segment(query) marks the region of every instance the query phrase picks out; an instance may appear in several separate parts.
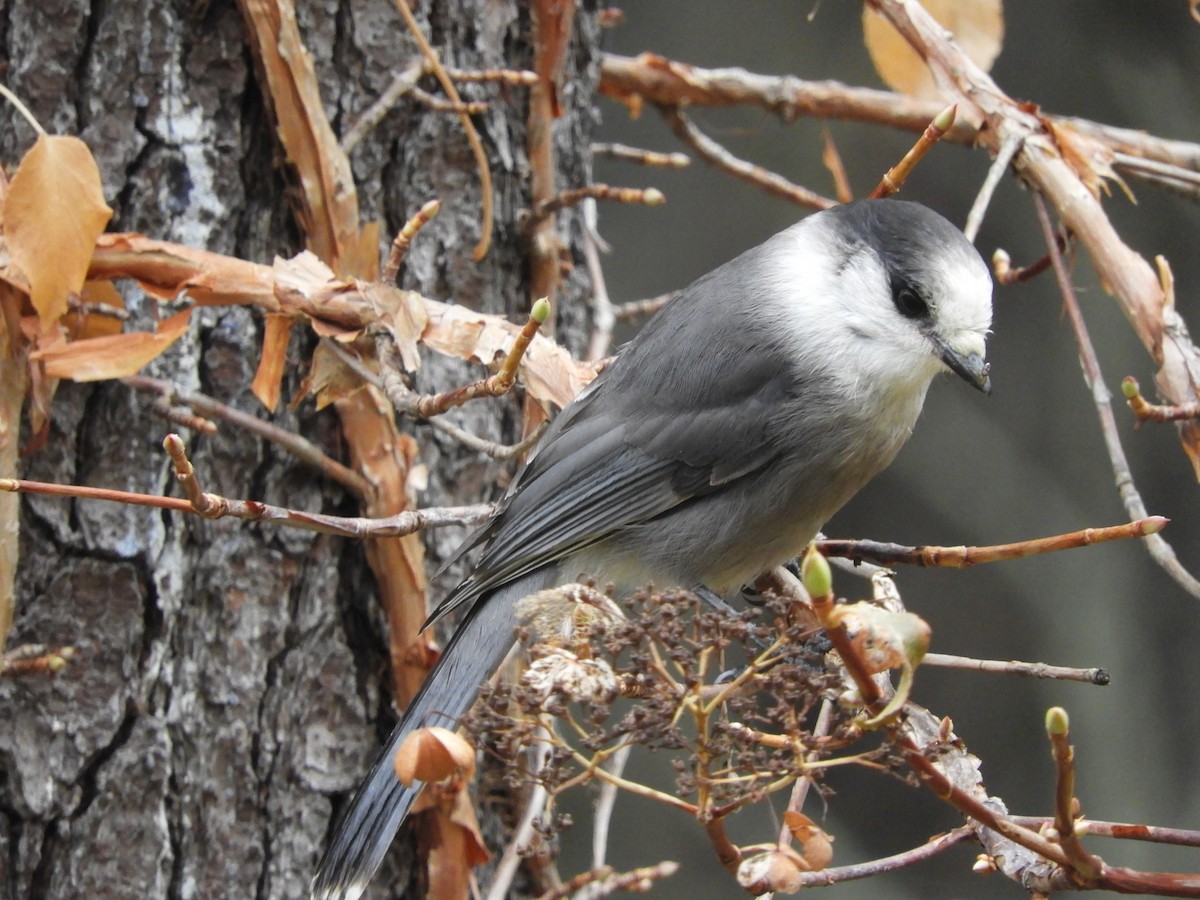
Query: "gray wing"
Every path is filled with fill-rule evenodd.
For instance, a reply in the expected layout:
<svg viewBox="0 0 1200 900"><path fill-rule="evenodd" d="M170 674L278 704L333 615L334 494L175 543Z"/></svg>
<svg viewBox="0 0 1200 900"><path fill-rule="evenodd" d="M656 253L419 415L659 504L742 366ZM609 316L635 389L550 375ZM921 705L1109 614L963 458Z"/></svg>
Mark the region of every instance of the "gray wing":
<svg viewBox="0 0 1200 900"><path fill-rule="evenodd" d="M469 540L470 547L487 544L471 576L441 603L431 620L503 584L615 534L627 526L644 523L698 497L717 492L769 465L783 450L775 435L801 380L788 369L772 336L746 328L718 347L705 347L702 317L698 314L658 318L587 390L557 418L538 453L518 475L491 522ZM679 347L698 348L708 356L698 365L678 357ZM691 363L694 371L679 371L678 366Z"/></svg>

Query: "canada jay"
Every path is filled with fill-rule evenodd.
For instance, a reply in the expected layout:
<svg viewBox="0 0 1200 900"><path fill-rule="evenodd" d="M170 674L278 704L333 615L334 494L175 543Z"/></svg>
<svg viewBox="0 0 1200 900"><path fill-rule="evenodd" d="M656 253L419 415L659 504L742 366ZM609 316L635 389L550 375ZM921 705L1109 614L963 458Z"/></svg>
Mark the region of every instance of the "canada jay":
<svg viewBox="0 0 1200 900"><path fill-rule="evenodd" d="M422 785L405 787L395 779L392 759L399 745L417 727L450 723L465 713L513 644L517 600L583 573L628 590L649 582L731 593L761 573L798 555L833 514L894 458L914 427L933 375L949 369L985 393L990 389L984 342L991 322L991 278L979 254L952 224L923 206L894 199L852 203L814 214L696 281L654 317L606 370L560 414L483 529L467 543L483 550L473 571L439 606L434 617L458 608L463 620L359 790L322 861L311 892L318 898L357 898L366 887Z"/></svg>

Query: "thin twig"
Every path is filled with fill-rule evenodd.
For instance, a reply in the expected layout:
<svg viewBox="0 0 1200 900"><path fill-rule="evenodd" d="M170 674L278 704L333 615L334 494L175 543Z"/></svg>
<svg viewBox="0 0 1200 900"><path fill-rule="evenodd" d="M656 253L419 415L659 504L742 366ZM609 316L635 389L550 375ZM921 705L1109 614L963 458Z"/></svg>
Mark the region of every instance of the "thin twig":
<svg viewBox="0 0 1200 900"><path fill-rule="evenodd" d="M73 646L52 648L42 644L28 644L16 646L0 655L0 677L18 677L34 675L52 675L64 670L77 651Z"/></svg>
<svg viewBox="0 0 1200 900"><path fill-rule="evenodd" d="M334 460L305 438L231 407L201 393L185 390L169 382L140 375L124 377L121 382L134 389L156 393L173 405L183 405L208 418L225 421L278 446L312 467L361 498L370 495L370 485L362 475Z"/></svg>
<svg viewBox="0 0 1200 900"><path fill-rule="evenodd" d="M739 158L695 127L686 115L676 106L659 107L662 115L679 139L690 146L705 161L739 179L763 189L768 193L804 207L820 210L837 205L836 201L794 183L778 174Z"/></svg>
<svg viewBox="0 0 1200 900"><path fill-rule="evenodd" d="M1076 681L1107 687L1111 679L1109 672L1102 668L1076 668L1018 661L989 660L935 653L927 653L922 660L922 665L1037 678Z"/></svg>
<svg viewBox="0 0 1200 900"><path fill-rule="evenodd" d="M1054 803L1054 825L1059 843L1067 854L1071 867L1086 879L1093 882L1101 876L1103 863L1083 847L1075 828L1078 806L1075 793L1075 776L1074 749L1069 740L1069 721L1066 711L1058 706L1046 711L1046 733L1050 742L1056 771L1056 783Z"/></svg>
<svg viewBox="0 0 1200 900"><path fill-rule="evenodd" d="M367 368L360 359L332 340L326 343L327 348L366 383L370 384L382 391L396 410L411 417L418 417L417 408L422 396L408 388L394 363L389 360L394 354L394 342L390 333L383 331L376 333L376 351L380 358L381 370L378 374ZM425 420L428 425L475 451L500 461L518 458L538 442L548 424L543 422L525 438L514 444L508 445L482 438L438 417Z"/></svg>
<svg viewBox="0 0 1200 900"><path fill-rule="evenodd" d="M802 873L802 883L806 886L830 885L846 881L869 877L909 867L932 858L949 849L974 837L974 830L970 825L964 825L935 837L923 845L895 855L858 864L824 869L819 871Z"/></svg>
<svg viewBox="0 0 1200 900"><path fill-rule="evenodd" d="M929 123L913 146L897 164L886 172L877 186L868 194L868 198L876 199L889 197L898 192L911 173L932 147L942 139L953 126L957 113L957 105L953 104L943 110Z"/></svg>
<svg viewBox="0 0 1200 900"><path fill-rule="evenodd" d="M629 204L637 204L654 207L665 203L666 199L660 190L653 188L639 188L615 187L605 184L593 184L582 188L563 191L553 197L538 203L521 222L521 228L526 235L532 234L546 219L567 207L579 204L588 199L611 201Z"/></svg>
<svg viewBox="0 0 1200 900"><path fill-rule="evenodd" d="M590 198L584 202L583 210L585 223L582 239L585 262L592 290L592 331L588 346L586 359L597 360L608 354L616 321L616 314L608 293L600 258L600 249L595 232L596 216L595 200Z"/></svg>
<svg viewBox="0 0 1200 900"><path fill-rule="evenodd" d="M976 547L907 546L883 542L848 540L821 540L815 545L826 556L868 560L885 565L906 564L928 567L961 568L1083 547L1118 539L1145 537L1159 533L1170 521L1163 516L1148 516L1124 525L1084 529L1054 536L999 545Z"/></svg>
<svg viewBox="0 0 1200 900"><path fill-rule="evenodd" d="M489 249L493 224L493 213L492 180L487 157L477 132L468 114L460 111L459 116L479 171L481 194L481 236L473 252L473 258L478 262L485 257ZM430 69L451 101L461 104L462 100L449 75L441 64L435 51L421 30L406 0L395 0L396 5L413 37L425 58Z"/></svg>
<svg viewBox="0 0 1200 900"><path fill-rule="evenodd" d="M591 144L591 151L595 155L632 162L650 167L680 169L691 165L691 159L685 153L679 152L664 153L633 147L618 143L607 143L601 142Z"/></svg>
<svg viewBox="0 0 1200 900"><path fill-rule="evenodd" d="M406 222L393 240L387 261L380 275L380 280L389 284L397 282L400 268L417 233L439 213L442 201L435 199L427 202Z"/></svg>
<svg viewBox="0 0 1200 900"><path fill-rule="evenodd" d="M1053 225L1041 194L1034 192L1033 198L1065 308L1078 344L1085 381L1093 396L1120 497L1130 515L1139 518L1146 517L1147 511L1136 485L1121 443L1109 392L1105 386L1098 358L1082 315L1074 289L1058 246ZM1158 534L1147 535L1145 542L1152 558L1179 584L1196 598L1200 599L1200 582L1182 565L1170 544Z"/></svg>
<svg viewBox="0 0 1200 900"><path fill-rule="evenodd" d="M615 316L618 321L626 321L652 315L680 295L680 291L676 290L656 297L623 303L615 306L614 311Z"/></svg>
<svg viewBox="0 0 1200 900"><path fill-rule="evenodd" d="M863 122L915 132L922 132L941 109L944 101L918 99L904 94L851 86L831 80L809 81L790 76L763 75L740 68L711 69L672 60L648 53L633 58L609 53L601 55L601 93L636 107L648 103L662 106L721 107L747 106L764 110L789 124L800 117ZM1043 120L1087 134L1114 152L1194 171L1200 163L1200 144L1168 139L1138 131L1074 118L1040 113ZM958 120L945 138L958 144L977 145L981 136L980 128L964 117ZM1135 177L1148 177L1146 172L1133 167L1126 171Z"/></svg>
<svg viewBox="0 0 1200 900"><path fill-rule="evenodd" d="M487 111L489 104L485 101L453 101L438 97L414 85L411 91L413 99L430 110L436 112L448 112L469 115L477 115Z"/></svg>
<svg viewBox="0 0 1200 900"><path fill-rule="evenodd" d="M1020 138L1013 136L1006 140L1002 145L994 160L970 210L963 231L968 240L974 243L994 193L1001 180L1007 173L1014 157L1021 145Z"/></svg>
<svg viewBox="0 0 1200 900"><path fill-rule="evenodd" d="M1190 420L1200 418L1200 403L1193 403L1178 405L1151 404L1141 393L1138 381L1130 375L1122 380L1122 391L1131 410L1137 418L1137 426L1146 421L1162 423Z"/></svg>
<svg viewBox="0 0 1200 900"><path fill-rule="evenodd" d="M549 794L545 784L535 780L527 798L521 820L509 838L503 854L496 865L488 891L485 896L486 900L504 900L509 894L509 889L519 869L526 848L536 834L536 826L545 809ZM545 732L539 729L539 735L533 747L533 771L540 771L549 759L552 744Z"/></svg>
<svg viewBox="0 0 1200 900"><path fill-rule="evenodd" d="M852 201L854 196L842 159L829 129L825 127L822 132L823 141L822 162L830 173L835 186L835 192L840 203L848 203Z"/></svg>
<svg viewBox="0 0 1200 900"><path fill-rule="evenodd" d="M811 738L818 739L828 735L832 725L835 708L834 702L826 697L822 704L811 732ZM801 812L813 780L808 774L799 776L794 784L787 808L790 811ZM792 831L785 823L781 829L778 841L780 845L790 844L793 836ZM806 761L815 762L819 756L815 753L810 753Z"/></svg>
<svg viewBox="0 0 1200 900"><path fill-rule="evenodd" d="M593 819L592 868L597 869L605 866L608 838L612 815L618 793L617 787L609 782L601 782L595 804L595 813ZM632 745L623 743L607 761L609 771L618 776L622 775L632 750Z"/></svg>
<svg viewBox="0 0 1200 900"><path fill-rule="evenodd" d="M212 508L205 518L231 517L249 521L257 521L350 538L387 537L402 536L424 529L451 525L468 526L480 524L491 514L492 508L489 504L455 507L436 507L418 510L409 510L386 518L340 517L283 508L254 501L230 499L207 493ZM191 501L186 499L75 485L63 485L15 479L0 479L0 491L5 491L114 502L163 509L190 514L198 514Z"/></svg>
<svg viewBox="0 0 1200 900"><path fill-rule="evenodd" d="M40 138L48 134L28 108L12 91L2 84L0 84L0 95L10 103L26 120Z"/></svg>
<svg viewBox="0 0 1200 900"><path fill-rule="evenodd" d="M344 153L349 155L356 146L385 118L401 97L413 90L426 71L425 61L415 63L396 75L389 85L376 101L371 104L346 131L339 142Z"/></svg>

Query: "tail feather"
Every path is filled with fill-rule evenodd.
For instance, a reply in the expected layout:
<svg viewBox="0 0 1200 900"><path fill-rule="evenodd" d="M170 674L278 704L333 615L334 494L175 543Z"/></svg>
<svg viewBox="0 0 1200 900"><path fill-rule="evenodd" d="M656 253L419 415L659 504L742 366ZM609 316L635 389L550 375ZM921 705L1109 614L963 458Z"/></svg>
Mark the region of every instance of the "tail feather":
<svg viewBox="0 0 1200 900"><path fill-rule="evenodd" d="M431 725L453 726L471 708L482 686L500 664L515 640L515 603L523 597L554 583L556 574L553 565L501 587L477 601L455 631L438 662L393 731L349 807L323 857L311 887L312 900L355 900L362 895L424 784L417 782L406 788L394 775L393 758L398 748L413 730Z"/></svg>

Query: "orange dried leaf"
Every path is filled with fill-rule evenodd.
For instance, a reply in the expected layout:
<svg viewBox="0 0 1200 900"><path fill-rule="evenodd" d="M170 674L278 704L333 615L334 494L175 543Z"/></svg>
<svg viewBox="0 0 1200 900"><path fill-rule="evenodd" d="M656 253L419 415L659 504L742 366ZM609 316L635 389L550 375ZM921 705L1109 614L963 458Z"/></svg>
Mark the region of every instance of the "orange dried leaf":
<svg viewBox="0 0 1200 900"><path fill-rule="evenodd" d="M832 843L834 839L818 826L806 815L797 811L788 811L783 814L785 823L794 838L801 846L801 855L811 871L819 871L827 868L833 857Z"/></svg>
<svg viewBox="0 0 1200 900"><path fill-rule="evenodd" d="M276 410L280 398L281 382L293 320L289 315L267 315L265 321L262 352L252 387L252 392L269 411Z"/></svg>
<svg viewBox="0 0 1200 900"><path fill-rule="evenodd" d="M434 726L419 729L408 736L396 752L394 763L397 778L408 787L416 780L426 782L436 782L449 777L459 771L469 776L473 772L475 761L474 750L467 741L448 729Z"/></svg>
<svg viewBox="0 0 1200 900"><path fill-rule="evenodd" d="M31 354L31 359L42 362L47 377L73 380L79 382L120 378L134 374L166 350L186 329L191 311L190 307L160 322L156 333L134 332L88 339L69 343L56 341L49 346L41 346Z"/></svg>
<svg viewBox="0 0 1200 900"><path fill-rule="evenodd" d="M429 317L424 301L419 294L377 282L373 283L360 283L359 288L364 299L370 302L379 314L378 324L386 328L392 336L406 371L415 372L421 367L418 344L428 323Z"/></svg>
<svg viewBox="0 0 1200 900"><path fill-rule="evenodd" d="M863 20L865 42L875 68L885 83L894 90L925 99L944 99L928 67L917 53L883 16L868 5L864 7ZM987 72L1002 48L1004 33L1004 20L1001 0L923 0L923 6L936 20L953 34L955 40L968 57Z"/></svg>
<svg viewBox="0 0 1200 900"><path fill-rule="evenodd" d="M24 157L9 187L3 210L3 227L11 259L30 282L31 298L44 330L68 312L68 294L81 292L96 241L113 214L104 199L99 171L88 147L76 137L41 135Z"/></svg>
<svg viewBox="0 0 1200 900"><path fill-rule="evenodd" d="M1107 180L1115 181L1122 189L1129 200L1136 204L1136 199L1128 185L1113 168L1114 156L1111 148L1067 125L1043 117L1043 123L1053 138L1064 160L1096 198L1100 198L1101 192L1108 196Z"/></svg>
<svg viewBox="0 0 1200 900"><path fill-rule="evenodd" d="M421 340L427 347L444 354L489 365L504 355L521 329L517 326L497 318L458 306L427 302L428 322ZM519 372L529 396L540 402L547 402L561 408L571 401L596 375L593 365L575 360L564 348L540 334L534 337L521 361Z"/></svg>
<svg viewBox="0 0 1200 900"><path fill-rule="evenodd" d="M363 389L365 385L361 377L347 368L334 353L322 344L319 344L314 352L308 373L304 377L291 404L294 409L308 396L314 396L317 410L323 409L331 403L349 396L355 392Z"/></svg>

